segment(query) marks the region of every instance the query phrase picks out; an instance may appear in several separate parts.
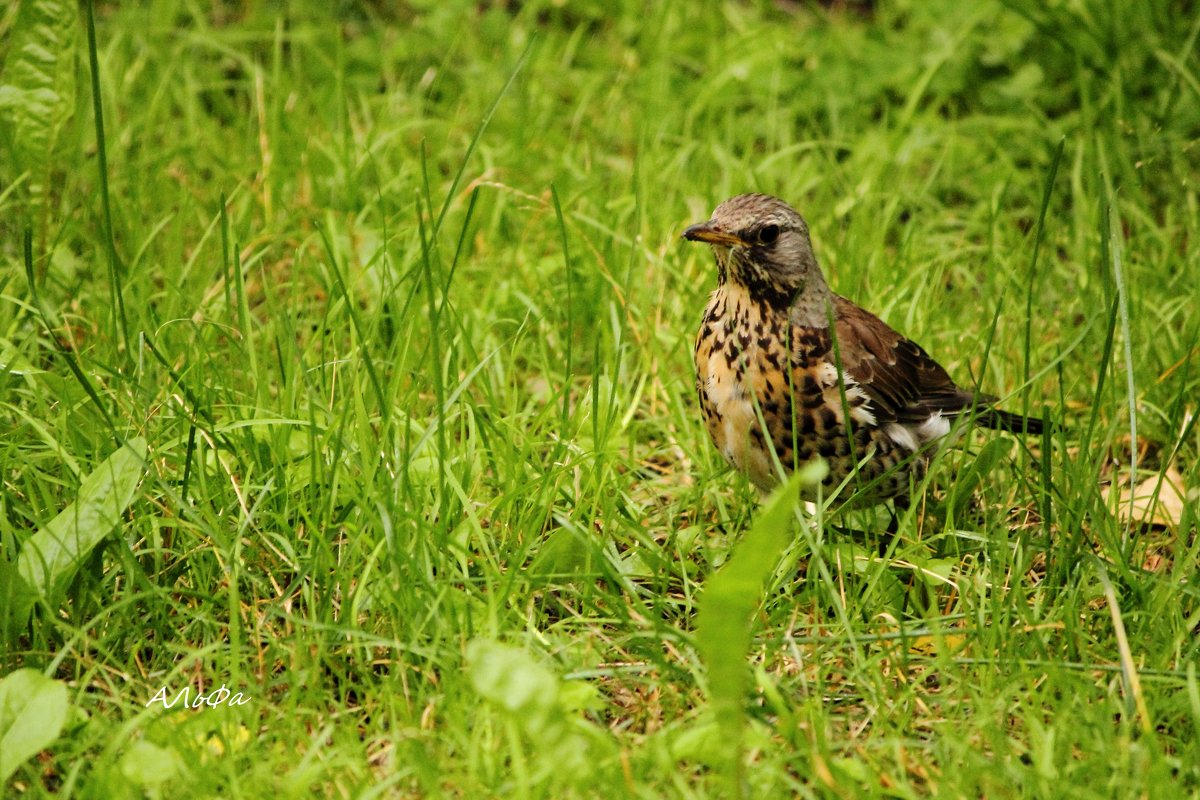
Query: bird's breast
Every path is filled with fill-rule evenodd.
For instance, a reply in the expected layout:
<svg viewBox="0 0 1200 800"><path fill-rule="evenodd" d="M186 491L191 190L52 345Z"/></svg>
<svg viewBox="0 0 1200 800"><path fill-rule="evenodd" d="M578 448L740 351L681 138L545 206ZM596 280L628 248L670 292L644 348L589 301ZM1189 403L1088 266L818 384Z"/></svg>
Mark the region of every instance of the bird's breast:
<svg viewBox="0 0 1200 800"><path fill-rule="evenodd" d="M766 490L778 483L778 463L786 471L819 457L830 465L830 481L839 480L877 444L884 449L912 450L880 430L868 394L831 361L828 331L793 326L786 313L757 301L731 285L719 288L709 300L694 352L699 400L708 432L717 448L733 467L746 473L757 486ZM894 431L899 438L922 438L914 431ZM853 435L847 429L845 415L849 414Z"/></svg>
<svg viewBox="0 0 1200 800"><path fill-rule="evenodd" d="M790 362L787 353L787 317L735 286L726 284L711 296L698 336L694 352L699 400L708 431L717 448L732 466L749 474L754 483L765 488L775 483L776 472L759 417L760 412L770 431L773 421L789 406L786 373Z"/></svg>

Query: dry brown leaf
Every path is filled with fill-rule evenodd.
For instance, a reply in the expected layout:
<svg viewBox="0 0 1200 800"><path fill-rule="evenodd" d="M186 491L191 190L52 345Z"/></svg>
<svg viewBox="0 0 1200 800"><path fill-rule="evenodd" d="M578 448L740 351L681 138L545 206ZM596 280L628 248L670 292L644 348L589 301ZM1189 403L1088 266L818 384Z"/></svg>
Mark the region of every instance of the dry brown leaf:
<svg viewBox="0 0 1200 800"><path fill-rule="evenodd" d="M1120 520L1148 526L1156 526L1174 529L1179 527L1188 495L1182 477L1172 465L1161 475L1153 475L1139 483L1131 490L1127 483L1109 485L1101 492L1106 504L1111 508L1114 489L1119 486L1115 513Z"/></svg>

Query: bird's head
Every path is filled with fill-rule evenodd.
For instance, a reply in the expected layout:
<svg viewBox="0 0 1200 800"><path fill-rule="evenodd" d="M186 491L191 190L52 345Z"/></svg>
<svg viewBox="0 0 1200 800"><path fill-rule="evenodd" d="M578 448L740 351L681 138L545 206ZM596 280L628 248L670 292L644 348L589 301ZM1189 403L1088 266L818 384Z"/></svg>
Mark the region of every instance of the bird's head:
<svg viewBox="0 0 1200 800"><path fill-rule="evenodd" d="M780 199L764 194L741 194L726 200L717 207L708 221L691 226L682 233L684 239L708 243L713 249L722 283L728 280L744 286L751 296L779 307L788 307L798 295L810 290L825 291L825 284L813 253L806 223L797 211Z"/></svg>

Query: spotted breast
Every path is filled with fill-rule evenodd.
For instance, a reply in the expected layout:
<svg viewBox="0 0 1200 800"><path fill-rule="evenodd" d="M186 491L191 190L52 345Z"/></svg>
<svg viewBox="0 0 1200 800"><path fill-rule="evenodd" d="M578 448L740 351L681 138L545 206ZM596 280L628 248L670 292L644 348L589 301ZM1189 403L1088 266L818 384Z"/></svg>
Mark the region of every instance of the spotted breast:
<svg viewBox="0 0 1200 800"><path fill-rule="evenodd" d="M949 430L949 421L937 413L923 425L879 427L869 397L851 377L839 381L829 329L797 327L784 315L735 284L726 284L714 292L706 309L694 352L699 401L710 437L730 465L746 474L764 492L777 484L781 476L819 457L830 466L823 483L827 491L853 473L864 492L859 503L868 504L893 497L907 490L907 475L889 472L923 446Z"/></svg>

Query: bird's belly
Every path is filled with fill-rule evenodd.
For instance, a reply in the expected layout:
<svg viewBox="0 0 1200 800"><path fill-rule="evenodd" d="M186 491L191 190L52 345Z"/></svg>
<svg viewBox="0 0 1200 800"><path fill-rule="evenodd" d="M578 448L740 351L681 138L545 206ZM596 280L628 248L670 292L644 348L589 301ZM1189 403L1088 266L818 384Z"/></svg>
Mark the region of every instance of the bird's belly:
<svg viewBox="0 0 1200 800"><path fill-rule="evenodd" d="M723 357L713 354L699 372L698 379L701 404L708 432L717 449L731 466L746 473L757 486L765 489L777 483L777 476L758 417L758 411L762 409L761 398L756 405L753 382L746 380L746 374L727 367Z"/></svg>
<svg viewBox="0 0 1200 800"><path fill-rule="evenodd" d="M745 367L735 368L728 367L724 356L714 353L701 365L697 375L701 406L709 436L727 462L735 469L742 471L758 486L765 488L773 485L776 476L756 409L754 381L746 379ZM757 403L758 410L762 408L761 398Z"/></svg>

